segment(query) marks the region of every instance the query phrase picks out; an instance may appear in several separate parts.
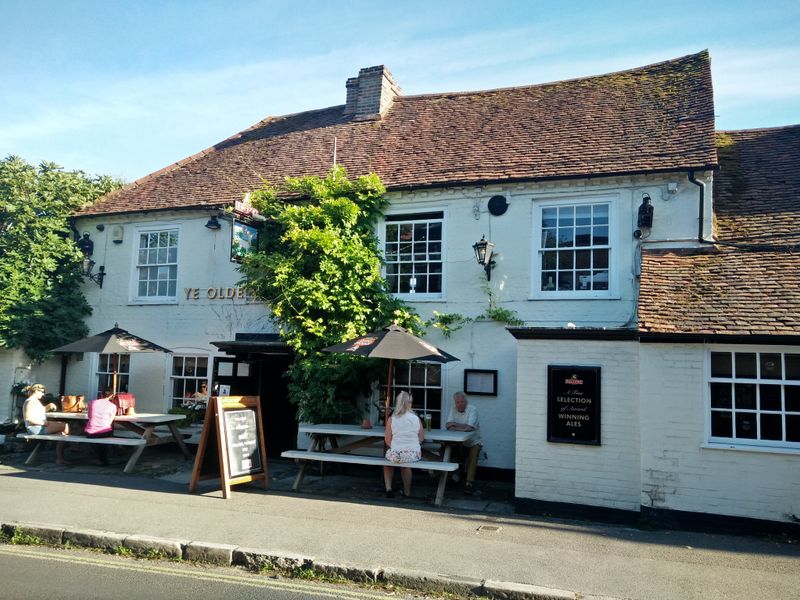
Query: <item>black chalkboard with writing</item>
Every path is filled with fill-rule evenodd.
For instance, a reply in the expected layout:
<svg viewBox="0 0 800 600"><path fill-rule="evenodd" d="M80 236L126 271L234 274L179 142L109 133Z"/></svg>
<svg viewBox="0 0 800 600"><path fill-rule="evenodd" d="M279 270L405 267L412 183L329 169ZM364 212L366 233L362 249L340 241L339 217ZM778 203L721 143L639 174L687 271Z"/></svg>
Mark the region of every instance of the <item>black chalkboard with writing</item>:
<svg viewBox="0 0 800 600"><path fill-rule="evenodd" d="M258 473L262 471L262 465L260 455L258 429L255 410L249 409L233 410L224 412L225 426L226 430L228 457L231 477L237 477L246 474Z"/></svg>
<svg viewBox="0 0 800 600"><path fill-rule="evenodd" d="M260 398L256 396L223 396L210 398L189 487L191 493L196 491L198 482L202 479L219 477L224 498L229 498L231 486L254 481L263 481L265 489L269 488Z"/></svg>
<svg viewBox="0 0 800 600"><path fill-rule="evenodd" d="M600 367L568 366L552 366L548 367L548 417L547 438L549 442L555 442L597 445L601 444L600 381Z"/></svg>

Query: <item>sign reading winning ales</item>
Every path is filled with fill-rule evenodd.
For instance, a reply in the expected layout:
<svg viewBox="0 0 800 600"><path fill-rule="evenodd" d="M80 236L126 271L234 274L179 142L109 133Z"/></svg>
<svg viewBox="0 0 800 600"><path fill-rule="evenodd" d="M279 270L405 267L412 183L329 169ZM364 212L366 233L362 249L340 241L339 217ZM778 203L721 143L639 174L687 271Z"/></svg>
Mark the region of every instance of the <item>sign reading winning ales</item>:
<svg viewBox="0 0 800 600"><path fill-rule="evenodd" d="M601 423L600 414L600 367L562 366L548 366L548 417L547 440L554 442L600 445Z"/></svg>

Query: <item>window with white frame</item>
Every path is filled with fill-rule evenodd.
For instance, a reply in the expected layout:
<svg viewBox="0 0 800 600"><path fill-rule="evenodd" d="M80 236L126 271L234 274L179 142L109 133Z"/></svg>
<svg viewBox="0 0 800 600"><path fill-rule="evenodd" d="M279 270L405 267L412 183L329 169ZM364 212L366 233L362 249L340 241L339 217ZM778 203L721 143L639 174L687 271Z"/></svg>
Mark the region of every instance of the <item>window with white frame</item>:
<svg viewBox="0 0 800 600"><path fill-rule="evenodd" d="M534 262L534 294L540 296L566 294L575 297L588 297L607 296L610 290L611 272L611 202L607 201L588 200L537 204L535 228L535 235L537 256Z"/></svg>
<svg viewBox="0 0 800 600"><path fill-rule="evenodd" d="M728 351L711 351L709 355L710 368L709 391L709 433L711 442L718 442L800 449L800 353L788 353L773 351L732 350Z"/></svg>
<svg viewBox="0 0 800 600"><path fill-rule="evenodd" d="M405 362L395 366L393 382L393 392L395 396L401 391L408 391L413 397L413 410L422 419L426 413L430 415L432 428L440 428L442 424L442 365L438 363L410 362ZM394 409L394 397L390 406L390 411ZM385 386L381 397L385 398Z"/></svg>
<svg viewBox="0 0 800 600"><path fill-rule="evenodd" d="M173 407L179 407L190 402L206 402L209 396L208 380L209 372L208 368L209 360L208 356L200 355L173 355L172 360L171 383L171 403Z"/></svg>
<svg viewBox="0 0 800 600"><path fill-rule="evenodd" d="M414 294L441 295L443 287L443 212L424 213L397 215L387 215L384 227L384 243L385 277L393 294Z"/></svg>
<svg viewBox="0 0 800 600"><path fill-rule="evenodd" d="M179 232L177 228L140 231L138 235L136 297L141 300L176 299L178 248Z"/></svg>
<svg viewBox="0 0 800 600"><path fill-rule="evenodd" d="M130 354L99 354L97 374L97 384L98 396L104 397L111 394L114 390L114 373L117 373L116 392L125 393L129 391L130 369Z"/></svg>

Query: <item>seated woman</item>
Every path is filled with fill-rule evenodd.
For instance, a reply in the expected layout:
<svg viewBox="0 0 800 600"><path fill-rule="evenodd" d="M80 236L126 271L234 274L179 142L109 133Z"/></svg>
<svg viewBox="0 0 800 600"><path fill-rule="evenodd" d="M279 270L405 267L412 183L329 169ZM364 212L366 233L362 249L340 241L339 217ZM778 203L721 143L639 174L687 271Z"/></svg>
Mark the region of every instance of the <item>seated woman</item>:
<svg viewBox="0 0 800 600"><path fill-rule="evenodd" d="M88 407L88 421L84 431L87 438L100 438L113 436L113 422L117 412L117 406L111 401L113 396L109 395L110 396L97 398L91 402ZM95 450L102 464L106 465L109 463L108 456L109 446L101 445L97 445Z"/></svg>
<svg viewBox="0 0 800 600"><path fill-rule="evenodd" d="M46 411L55 411L57 407L54 403L42 404L41 400L44 396L46 389L44 385L37 383L27 387L22 391L29 394L23 405L23 418L28 434L52 434L59 433L63 435L68 435L70 426L66 423L47 421ZM64 442L56 442L56 464L65 465L71 464L64 458Z"/></svg>
<svg viewBox="0 0 800 600"><path fill-rule="evenodd" d="M391 417L387 420L385 438L385 442L388 448L384 456L391 462L399 464L419 461L421 457L421 444L424 439L424 433L421 420L412 410L413 397L407 392L403 391L397 395L395 408ZM403 484L403 495L409 497L411 492L412 470L407 467L400 467L401 477ZM384 482L387 497L393 497L392 485L394 466L384 466Z"/></svg>

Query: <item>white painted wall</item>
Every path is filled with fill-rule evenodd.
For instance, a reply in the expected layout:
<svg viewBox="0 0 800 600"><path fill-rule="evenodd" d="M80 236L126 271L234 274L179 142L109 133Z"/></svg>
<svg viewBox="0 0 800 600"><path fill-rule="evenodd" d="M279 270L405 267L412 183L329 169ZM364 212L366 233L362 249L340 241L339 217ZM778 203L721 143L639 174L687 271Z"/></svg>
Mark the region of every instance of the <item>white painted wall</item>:
<svg viewBox="0 0 800 600"><path fill-rule="evenodd" d="M516 497L555 502L581 504L626 510L638 510L640 499L639 427L637 342L519 340L518 345L518 372L516 438L517 444L515 493ZM601 370L601 446L594 446L547 442L547 365L599 366Z"/></svg>
<svg viewBox="0 0 800 600"><path fill-rule="evenodd" d="M79 232L88 231L95 244L93 258L98 267L104 264L107 274L102 289L92 282L86 281L85 290L94 313L86 320L91 335L106 330L118 323L120 327L179 353L225 356L209 342L233 339L236 332L273 333L265 306L242 298L224 299L209 299L206 289L235 287L241 276L236 270L237 263L230 262L231 223L221 219L222 229L215 232L204 227L210 213L198 211L132 215L83 219L77 225ZM137 229L162 225L180 226L178 285L178 295L175 302L162 304L141 304L131 300L136 273L134 252L137 246ZM137 397L137 410L162 412L170 407L169 376L172 356L160 353L131 354L130 391ZM96 392L97 354L85 354L81 362L72 357L68 370L66 389L68 393L80 393L92 397ZM117 225L123 228L122 244L113 243L112 238ZM188 299L185 288L201 288L198 299ZM98 224L103 225L103 232L96 229Z"/></svg>
<svg viewBox="0 0 800 600"><path fill-rule="evenodd" d="M654 228L646 243L677 239L690 246L697 233L697 187L681 182L675 194L668 193L668 183L681 178L640 176L547 183L423 190L389 194L389 212L422 212L442 209L445 214L445 292L442 298L426 301L406 298L425 320L435 311L457 313L476 318L488 308L485 273L475 262L472 245L484 235L496 244L491 288L500 306L515 311L527 326L564 327L569 321L579 327L633 327L638 244L633 235L642 192L651 195L655 215ZM93 260L107 269L103 289L88 281L85 290L94 311L87 323L92 334L118 325L173 350L219 356L219 352L208 342L233 339L235 332L274 332L265 306L238 300L187 299L184 288L234 287L240 278L229 258L231 223L223 220L223 229L215 233L204 227L210 213L204 211L152 213L81 219L77 226L80 233L88 230L95 244ZM564 199L578 200L599 195L613 197L615 225L614 241L615 290L608 299L532 299L532 269L536 258L532 245L535 203ZM510 469L516 467L514 430L517 413L517 345L505 329L505 324L477 321L446 339L433 329L427 338L462 360L444 367L445 414L454 392L462 389L464 368L498 369L499 396L470 398L480 412L485 455L480 465ZM180 227L178 299L172 304L142 305L130 302L135 273L136 229L141 226L174 225ZM131 390L143 410L165 410L168 406L169 356L141 354L131 356ZM83 361L70 360L66 391L94 395L96 355L86 355ZM502 217L488 214L487 200L498 193L506 196L510 205ZM118 226L124 230L119 245L112 240ZM519 451L529 451L522 443Z"/></svg>
<svg viewBox="0 0 800 600"><path fill-rule="evenodd" d="M706 401L705 357L707 349L704 345L641 344L642 506L791 522L791 515L800 515L800 456L796 454L737 449L705 449Z"/></svg>

